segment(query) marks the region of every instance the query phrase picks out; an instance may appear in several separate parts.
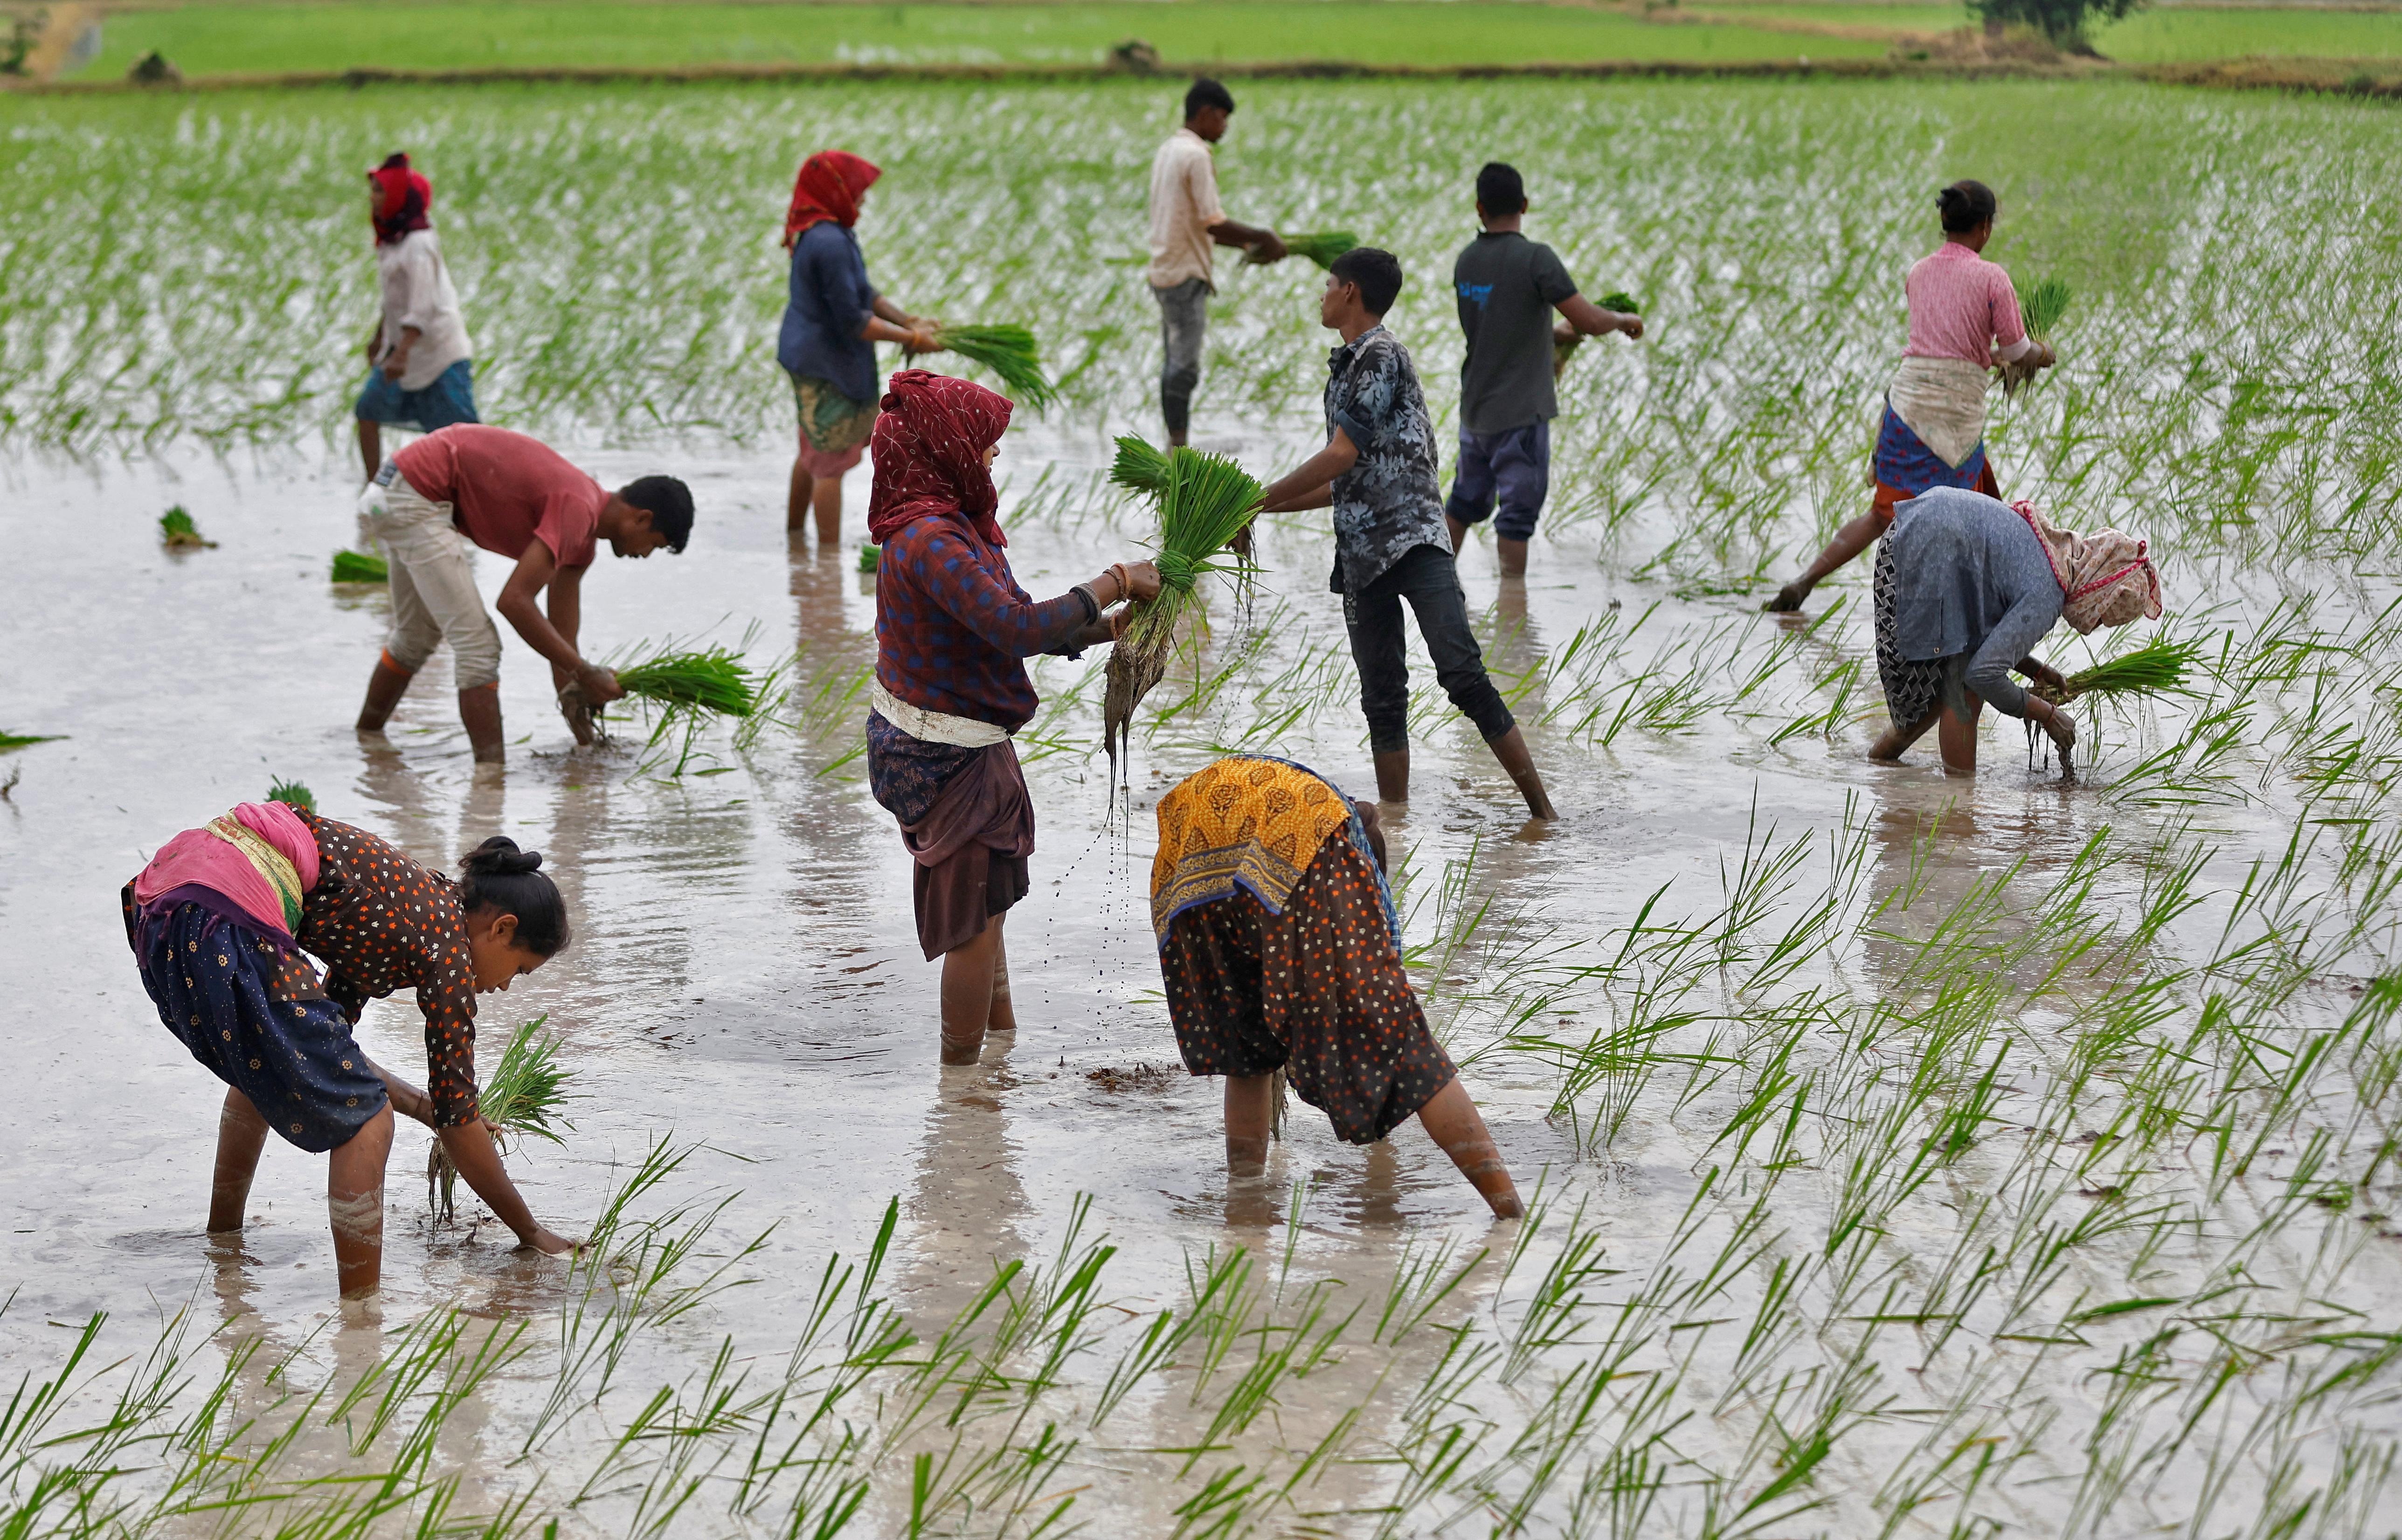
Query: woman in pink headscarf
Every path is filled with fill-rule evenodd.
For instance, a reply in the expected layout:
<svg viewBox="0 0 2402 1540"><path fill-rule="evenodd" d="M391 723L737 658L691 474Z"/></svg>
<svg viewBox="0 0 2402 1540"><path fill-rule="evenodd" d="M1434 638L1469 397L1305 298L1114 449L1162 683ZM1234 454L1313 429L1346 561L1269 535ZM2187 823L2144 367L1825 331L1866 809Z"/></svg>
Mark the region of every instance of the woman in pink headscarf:
<svg viewBox="0 0 2402 1540"><path fill-rule="evenodd" d="M1113 638L1126 612L1111 607L1159 594L1159 575L1149 561L1120 562L1058 598L1037 604L1014 579L989 469L1013 410L1009 400L970 382L913 368L893 375L875 429L869 535L882 546L877 570L877 661L866 728L871 791L895 816L914 861L914 904L923 956L945 958L941 992L942 1055L945 1064L974 1064L987 1031L1015 1031L1001 929L1006 911L1027 893L1034 827L1031 804L1010 737L1034 715L1038 701L1021 659L1044 653L1070 655Z"/></svg>
<svg viewBox="0 0 2402 1540"><path fill-rule="evenodd" d="M865 194L881 174L877 167L857 155L832 149L812 155L802 164L786 216L782 242L791 251L787 306L777 344L779 360L791 378L799 419L799 446L788 493L788 530L803 529L805 511L814 508L821 550L831 550L839 543L843 475L860 461L877 420L878 391L874 342L897 342L910 354L934 351L934 323L909 314L872 286L854 231Z"/></svg>

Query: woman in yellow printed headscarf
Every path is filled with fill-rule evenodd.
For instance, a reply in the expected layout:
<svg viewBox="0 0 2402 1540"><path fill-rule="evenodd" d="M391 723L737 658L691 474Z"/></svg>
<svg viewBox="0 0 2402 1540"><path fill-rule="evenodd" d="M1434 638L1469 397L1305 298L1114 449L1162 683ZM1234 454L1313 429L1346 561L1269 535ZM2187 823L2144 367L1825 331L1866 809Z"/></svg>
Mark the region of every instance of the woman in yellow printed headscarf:
<svg viewBox="0 0 2402 1540"><path fill-rule="evenodd" d="M1414 1114L1500 1217L1523 1211L1504 1162L1447 1055L1433 1037L1401 965L1398 925L1383 873L1384 847L1374 804L1352 802L1313 771L1271 758L1227 757L1189 777L1160 800L1151 899L1169 1010L1185 1066L1194 1075L1224 1075L1228 1166L1238 1175L1255 1172L1264 1163L1281 1069L1301 1099L1326 1112L1338 1136L1357 1145L1380 1140Z"/></svg>

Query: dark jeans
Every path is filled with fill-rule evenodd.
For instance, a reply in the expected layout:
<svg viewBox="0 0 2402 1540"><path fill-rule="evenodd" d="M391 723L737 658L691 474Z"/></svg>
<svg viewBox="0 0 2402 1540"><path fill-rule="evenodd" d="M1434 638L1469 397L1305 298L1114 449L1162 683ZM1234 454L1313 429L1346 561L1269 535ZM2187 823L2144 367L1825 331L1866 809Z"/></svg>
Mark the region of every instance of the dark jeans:
<svg viewBox="0 0 2402 1540"><path fill-rule="evenodd" d="M1493 515L1498 495L1499 512L1494 529L1500 539L1523 542L1530 539L1548 491L1549 447L1548 421L1539 419L1532 424L1499 433L1479 434L1461 430L1456 475L1445 507L1446 516L1471 527Z"/></svg>
<svg viewBox="0 0 2402 1540"><path fill-rule="evenodd" d="M1361 707L1369 726L1372 752L1382 753L1406 749L1409 686L1401 607L1406 598L1434 663L1438 681L1489 743L1513 728L1514 717L1486 674L1468 615L1452 553L1430 543L1414 547L1358 594L1345 594L1345 618L1361 685Z"/></svg>
<svg viewBox="0 0 2402 1540"><path fill-rule="evenodd" d="M1191 400L1199 379L1206 329L1206 309L1209 290L1205 281L1195 277L1175 286L1152 290L1161 308L1165 361L1161 379L1161 398L1165 423L1171 433L1181 433L1188 429Z"/></svg>

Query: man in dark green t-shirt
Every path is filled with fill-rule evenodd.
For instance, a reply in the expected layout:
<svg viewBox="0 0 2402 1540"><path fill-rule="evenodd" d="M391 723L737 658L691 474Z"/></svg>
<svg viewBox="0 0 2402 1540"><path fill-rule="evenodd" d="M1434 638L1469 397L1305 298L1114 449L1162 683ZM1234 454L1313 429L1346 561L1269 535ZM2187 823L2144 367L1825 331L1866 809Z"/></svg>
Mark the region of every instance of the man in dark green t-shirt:
<svg viewBox="0 0 2402 1540"><path fill-rule="evenodd" d="M1484 229L1456 258L1454 277L1459 317L1469 345L1462 369L1459 460L1444 515L1456 551L1471 526L1494 515L1501 571L1506 577L1525 574L1528 543L1548 488L1549 419L1556 415L1554 345L1617 331L1637 339L1644 330L1640 317L1601 309L1584 299L1553 249L1519 233L1527 203L1519 172L1505 163L1484 165L1477 177L1477 209ZM1554 331L1553 311L1565 319Z"/></svg>

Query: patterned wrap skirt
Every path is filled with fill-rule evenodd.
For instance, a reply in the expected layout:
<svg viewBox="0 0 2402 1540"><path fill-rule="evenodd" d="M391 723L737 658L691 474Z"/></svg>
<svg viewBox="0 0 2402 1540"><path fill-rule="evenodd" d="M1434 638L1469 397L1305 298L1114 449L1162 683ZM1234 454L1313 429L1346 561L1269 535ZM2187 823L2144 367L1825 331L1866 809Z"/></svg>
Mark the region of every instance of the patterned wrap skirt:
<svg viewBox="0 0 2402 1540"><path fill-rule="evenodd" d="M856 466L864 455L880 408L877 398L863 403L849 398L830 381L812 376L789 374L793 388L802 445L800 458L811 476L839 476Z"/></svg>
<svg viewBox="0 0 2402 1540"><path fill-rule="evenodd" d="M324 995L314 969L302 955L208 904L166 894L144 911L127 885L122 896L128 935L144 982L164 1024L205 1068L245 1096L277 1134L306 1151L324 1153L351 1140L389 1101L385 1087L356 1041L342 1008Z"/></svg>
<svg viewBox="0 0 2402 1540"><path fill-rule="evenodd" d="M1872 460L1875 487L1871 511L1884 525L1890 527L1898 505L1935 487L1954 487L1980 491L1999 501L1999 487L1983 444L1980 442L1959 467L1951 465L1919 437L1889 405L1885 407Z"/></svg>
<svg viewBox="0 0 2402 1540"><path fill-rule="evenodd" d="M1327 1114L1338 1136L1356 1145L1382 1139L1430 1100L1456 1073L1434 1038L1401 963L1374 863L1341 829L1328 835L1277 914L1247 887L1176 913L1161 952L1166 996L1184 1065L1194 1075L1261 1076L1282 1067L1299 1098Z"/></svg>
<svg viewBox="0 0 2402 1540"><path fill-rule="evenodd" d="M1897 588L1890 542L1878 542L1872 587L1875 657L1892 726L1906 731L1958 693L1957 676L1967 655L1914 661L1904 659L1897 643ZM1965 705L1965 697L1954 704Z"/></svg>

